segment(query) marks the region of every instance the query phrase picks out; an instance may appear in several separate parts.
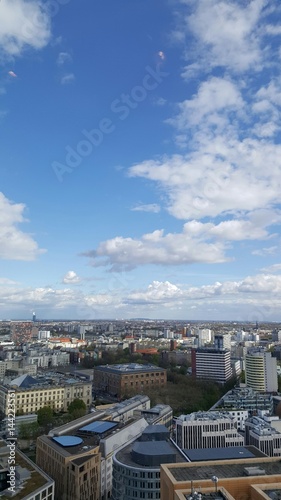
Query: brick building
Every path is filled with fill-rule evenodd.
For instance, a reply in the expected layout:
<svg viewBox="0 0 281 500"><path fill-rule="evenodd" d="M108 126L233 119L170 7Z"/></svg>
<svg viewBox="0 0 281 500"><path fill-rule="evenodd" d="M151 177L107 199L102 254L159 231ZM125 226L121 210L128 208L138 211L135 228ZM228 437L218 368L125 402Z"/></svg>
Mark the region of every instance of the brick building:
<svg viewBox="0 0 281 500"><path fill-rule="evenodd" d="M165 369L152 365L145 365L134 363L122 364L99 366L94 369L94 378L93 387L96 392L101 391L120 398L127 394L144 392L148 388L154 387L159 388L165 386L167 381L167 374Z"/></svg>

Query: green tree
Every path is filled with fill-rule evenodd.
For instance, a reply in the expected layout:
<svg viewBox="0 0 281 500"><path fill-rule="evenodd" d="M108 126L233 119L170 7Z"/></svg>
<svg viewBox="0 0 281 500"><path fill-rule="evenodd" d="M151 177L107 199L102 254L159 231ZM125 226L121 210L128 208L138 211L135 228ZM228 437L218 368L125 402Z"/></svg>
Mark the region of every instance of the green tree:
<svg viewBox="0 0 281 500"><path fill-rule="evenodd" d="M53 410L51 407L47 406L40 408L37 412L37 421L39 425L45 427L50 424L52 423L53 417Z"/></svg>
<svg viewBox="0 0 281 500"><path fill-rule="evenodd" d="M86 411L86 405L83 400L76 398L69 404L68 408L68 412L71 414L79 412L79 416L81 416L85 415ZM77 416L76 418L78 418Z"/></svg>
<svg viewBox="0 0 281 500"><path fill-rule="evenodd" d="M19 437L22 439L33 439L39 436L40 434L40 428L38 422L32 422L30 423L21 423L20 427L19 428Z"/></svg>

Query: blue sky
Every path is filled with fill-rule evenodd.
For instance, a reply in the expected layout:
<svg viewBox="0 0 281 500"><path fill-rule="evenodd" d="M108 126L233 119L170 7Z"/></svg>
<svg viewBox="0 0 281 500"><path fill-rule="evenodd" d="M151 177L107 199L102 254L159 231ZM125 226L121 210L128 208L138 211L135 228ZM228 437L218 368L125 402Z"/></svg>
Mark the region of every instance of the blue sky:
<svg viewBox="0 0 281 500"><path fill-rule="evenodd" d="M280 229L281 159L280 128L281 84L281 7L277 1L255 0L155 0L147 2L138 0L0 0L0 120L1 138L0 157L1 179L0 212L0 290L1 318L31 318L33 309L41 319L73 318L84 319L143 317L193 320L280 321L281 289Z"/></svg>

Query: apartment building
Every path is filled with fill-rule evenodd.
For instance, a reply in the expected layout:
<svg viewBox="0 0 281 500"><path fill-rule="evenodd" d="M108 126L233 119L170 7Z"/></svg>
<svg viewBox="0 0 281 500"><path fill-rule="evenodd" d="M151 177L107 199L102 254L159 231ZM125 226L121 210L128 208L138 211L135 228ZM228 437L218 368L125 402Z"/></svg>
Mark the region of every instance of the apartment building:
<svg viewBox="0 0 281 500"><path fill-rule="evenodd" d="M228 412L213 412L197 412L186 415L182 415L175 420L175 440L177 445L182 449L213 448L217 448L233 446L242 446L244 443L244 437L237 432L237 422Z"/></svg>
<svg viewBox="0 0 281 500"><path fill-rule="evenodd" d="M221 384L225 384L232 376L232 371L230 357L230 351L210 348L201 348L197 349L192 349L191 357L192 365L192 374L197 378L216 381Z"/></svg>
<svg viewBox="0 0 281 500"><path fill-rule="evenodd" d="M251 348L245 356L245 377L246 385L252 388L257 391L262 392L277 392L278 388L277 365L276 358L272 357L271 351L270 353L261 348Z"/></svg>
<svg viewBox="0 0 281 500"><path fill-rule="evenodd" d="M167 380L166 370L153 365L143 365L136 363L131 363L129 364L117 364L113 365L99 366L94 369L94 380L93 387L95 391L100 391L105 392L114 396L120 398L127 394L134 392L145 392L145 390L152 387L156 388L165 387Z"/></svg>
<svg viewBox="0 0 281 500"><path fill-rule="evenodd" d="M55 374L46 374L42 377L36 379L28 375L23 375L15 379L8 384L4 384L0 385L0 412L3 416L8 414L9 394L11 391L15 394L14 398L16 414L21 415L35 413L41 408L48 405L56 411L66 411L70 403L77 398L83 400L88 408L92 403L92 384L87 382L78 381L74 379L69 379L61 377L55 377Z"/></svg>

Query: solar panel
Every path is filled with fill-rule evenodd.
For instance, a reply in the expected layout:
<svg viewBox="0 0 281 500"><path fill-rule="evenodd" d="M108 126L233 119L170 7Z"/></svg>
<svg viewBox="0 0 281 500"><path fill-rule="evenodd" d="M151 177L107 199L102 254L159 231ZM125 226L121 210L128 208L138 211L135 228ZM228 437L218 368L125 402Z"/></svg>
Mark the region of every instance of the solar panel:
<svg viewBox="0 0 281 500"><path fill-rule="evenodd" d="M74 446L81 444L83 441L80 437L68 435L63 435L65 436L53 437L53 440L63 447L67 447Z"/></svg>
<svg viewBox="0 0 281 500"><path fill-rule="evenodd" d="M105 421L95 421L79 429L79 431L90 432L96 433L100 434L109 430L117 426L117 423Z"/></svg>

